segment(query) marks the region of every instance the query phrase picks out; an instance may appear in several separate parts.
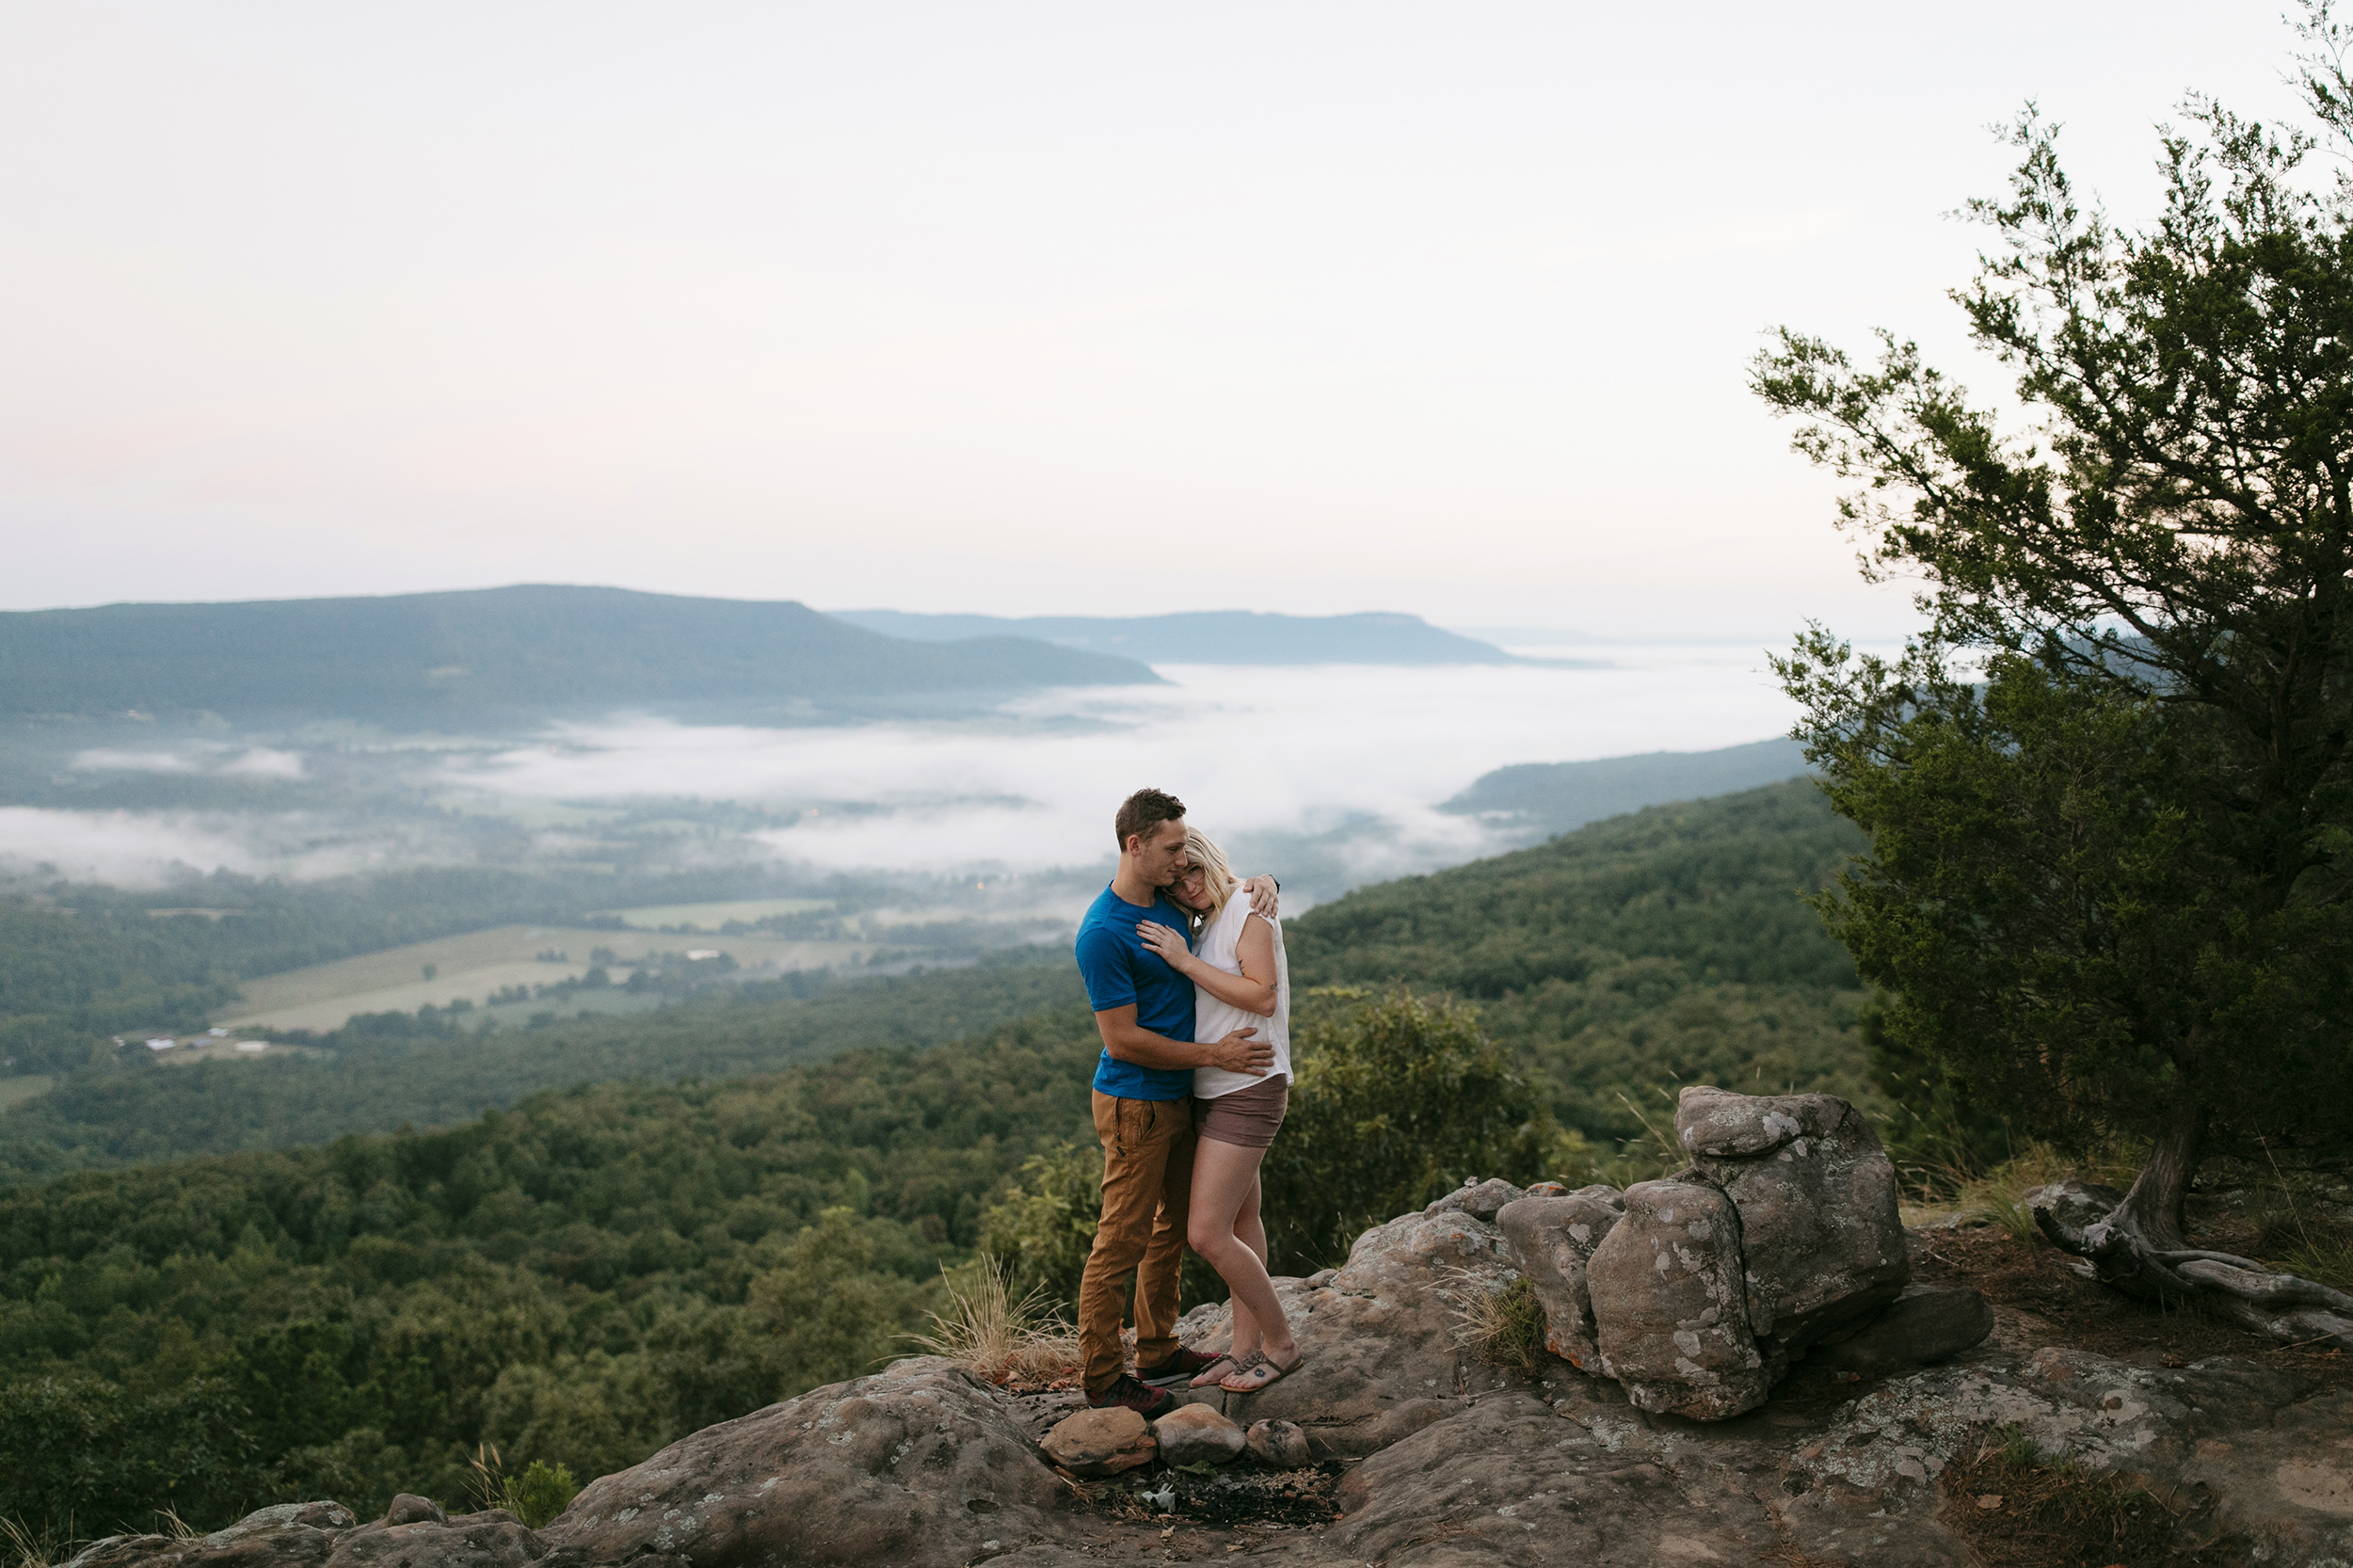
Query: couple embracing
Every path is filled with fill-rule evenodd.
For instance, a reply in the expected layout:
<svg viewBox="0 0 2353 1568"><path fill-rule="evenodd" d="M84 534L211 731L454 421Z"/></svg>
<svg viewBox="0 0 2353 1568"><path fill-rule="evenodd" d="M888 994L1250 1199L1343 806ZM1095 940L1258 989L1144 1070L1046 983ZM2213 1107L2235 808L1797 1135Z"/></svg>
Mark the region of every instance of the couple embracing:
<svg viewBox="0 0 2353 1568"><path fill-rule="evenodd" d="M1154 1418L1176 1404L1167 1389L1180 1383L1253 1393L1295 1368L1302 1355L1271 1284L1260 1212L1259 1164L1284 1117L1291 1071L1288 1047L1289 985L1272 877L1238 881L1215 843L1186 824L1182 802L1148 788L1124 801L1114 821L1121 852L1116 874L1079 926L1077 956L1104 1048L1093 1080L1094 1119L1105 1158L1100 1220L1081 1284L1078 1324L1090 1405L1128 1407ZM1182 1348L1175 1337L1182 1252L1188 1244L1221 1274L1231 1293L1234 1331L1229 1353L1214 1357ZM1126 1272L1135 1270L1136 1373L1125 1371L1121 1341Z"/></svg>

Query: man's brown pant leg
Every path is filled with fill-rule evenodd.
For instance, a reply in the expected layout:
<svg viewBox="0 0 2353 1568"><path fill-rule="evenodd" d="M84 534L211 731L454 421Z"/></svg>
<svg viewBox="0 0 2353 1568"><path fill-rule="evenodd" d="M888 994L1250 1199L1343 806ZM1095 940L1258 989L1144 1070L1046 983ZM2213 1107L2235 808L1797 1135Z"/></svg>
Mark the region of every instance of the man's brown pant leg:
<svg viewBox="0 0 2353 1568"><path fill-rule="evenodd" d="M1164 1361L1176 1347L1173 1330L1177 1315L1179 1272L1186 1231L1193 1143L1190 1098L1163 1102L1125 1098L1094 1093L1094 1118L1105 1159L1100 1219L1079 1294L1079 1326L1086 1389L1096 1393L1116 1380L1123 1368L1120 1334L1126 1302L1121 1281L1130 1268L1138 1271L1136 1307L1140 1365Z"/></svg>

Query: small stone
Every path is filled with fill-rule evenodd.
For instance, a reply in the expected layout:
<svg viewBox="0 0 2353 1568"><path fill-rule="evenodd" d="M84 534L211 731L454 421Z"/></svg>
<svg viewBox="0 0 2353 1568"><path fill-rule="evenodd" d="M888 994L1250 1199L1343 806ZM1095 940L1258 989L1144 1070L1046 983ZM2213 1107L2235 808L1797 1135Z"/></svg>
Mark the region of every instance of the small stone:
<svg viewBox="0 0 2353 1568"><path fill-rule="evenodd" d="M1976 1499L1976 1505L1979 1510L1991 1512L2001 1508L2006 1500L2002 1495L1980 1495Z"/></svg>
<svg viewBox="0 0 2353 1568"><path fill-rule="evenodd" d="M1247 1440L1243 1428L1209 1404L1184 1404L1153 1424L1160 1456L1167 1464L1177 1467L1199 1463L1225 1464L1242 1451Z"/></svg>
<svg viewBox="0 0 2353 1568"><path fill-rule="evenodd" d="M424 1522L446 1524L449 1519L444 1510L433 1500L416 1495L401 1494L392 1499L384 1521L388 1527L403 1526Z"/></svg>
<svg viewBox="0 0 2353 1568"><path fill-rule="evenodd" d="M1305 1431L1293 1422L1282 1420L1259 1420L1250 1427L1246 1435L1248 1450L1259 1462L1273 1468L1285 1469L1304 1468L1313 1461Z"/></svg>
<svg viewBox="0 0 2353 1568"><path fill-rule="evenodd" d="M1563 1184L1553 1181L1542 1181L1529 1185L1525 1195L1532 1197L1563 1196L1570 1191Z"/></svg>
<svg viewBox="0 0 2353 1568"><path fill-rule="evenodd" d="M1123 1407L1081 1410L1053 1426L1040 1445L1051 1460L1082 1479L1107 1476L1147 1464L1159 1448L1151 1430L1142 1414Z"/></svg>

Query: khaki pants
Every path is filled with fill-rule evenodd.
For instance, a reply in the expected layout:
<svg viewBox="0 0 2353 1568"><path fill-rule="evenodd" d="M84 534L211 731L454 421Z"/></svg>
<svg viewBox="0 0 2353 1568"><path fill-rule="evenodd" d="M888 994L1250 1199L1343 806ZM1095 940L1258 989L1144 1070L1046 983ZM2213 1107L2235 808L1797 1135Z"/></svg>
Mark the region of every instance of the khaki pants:
<svg viewBox="0 0 2353 1568"><path fill-rule="evenodd" d="M1173 1330L1178 1315L1180 1267L1186 1239L1194 1142L1190 1097L1158 1102L1093 1094L1093 1112L1105 1160L1100 1218L1078 1301L1084 1384L1091 1394L1108 1387L1124 1370L1121 1343L1126 1272L1136 1270L1135 1315L1139 1368L1163 1364L1179 1349Z"/></svg>

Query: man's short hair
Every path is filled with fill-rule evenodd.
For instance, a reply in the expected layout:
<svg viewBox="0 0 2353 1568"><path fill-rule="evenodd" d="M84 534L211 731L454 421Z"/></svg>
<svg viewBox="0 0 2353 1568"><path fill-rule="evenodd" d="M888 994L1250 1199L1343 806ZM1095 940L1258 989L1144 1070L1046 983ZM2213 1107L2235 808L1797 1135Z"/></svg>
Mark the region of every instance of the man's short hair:
<svg viewBox="0 0 2353 1568"><path fill-rule="evenodd" d="M1140 835L1149 837L1163 823L1181 820L1187 811L1184 804L1175 796L1155 788L1144 788L1134 792L1123 802L1115 817L1115 830L1119 851L1124 854L1129 838Z"/></svg>

